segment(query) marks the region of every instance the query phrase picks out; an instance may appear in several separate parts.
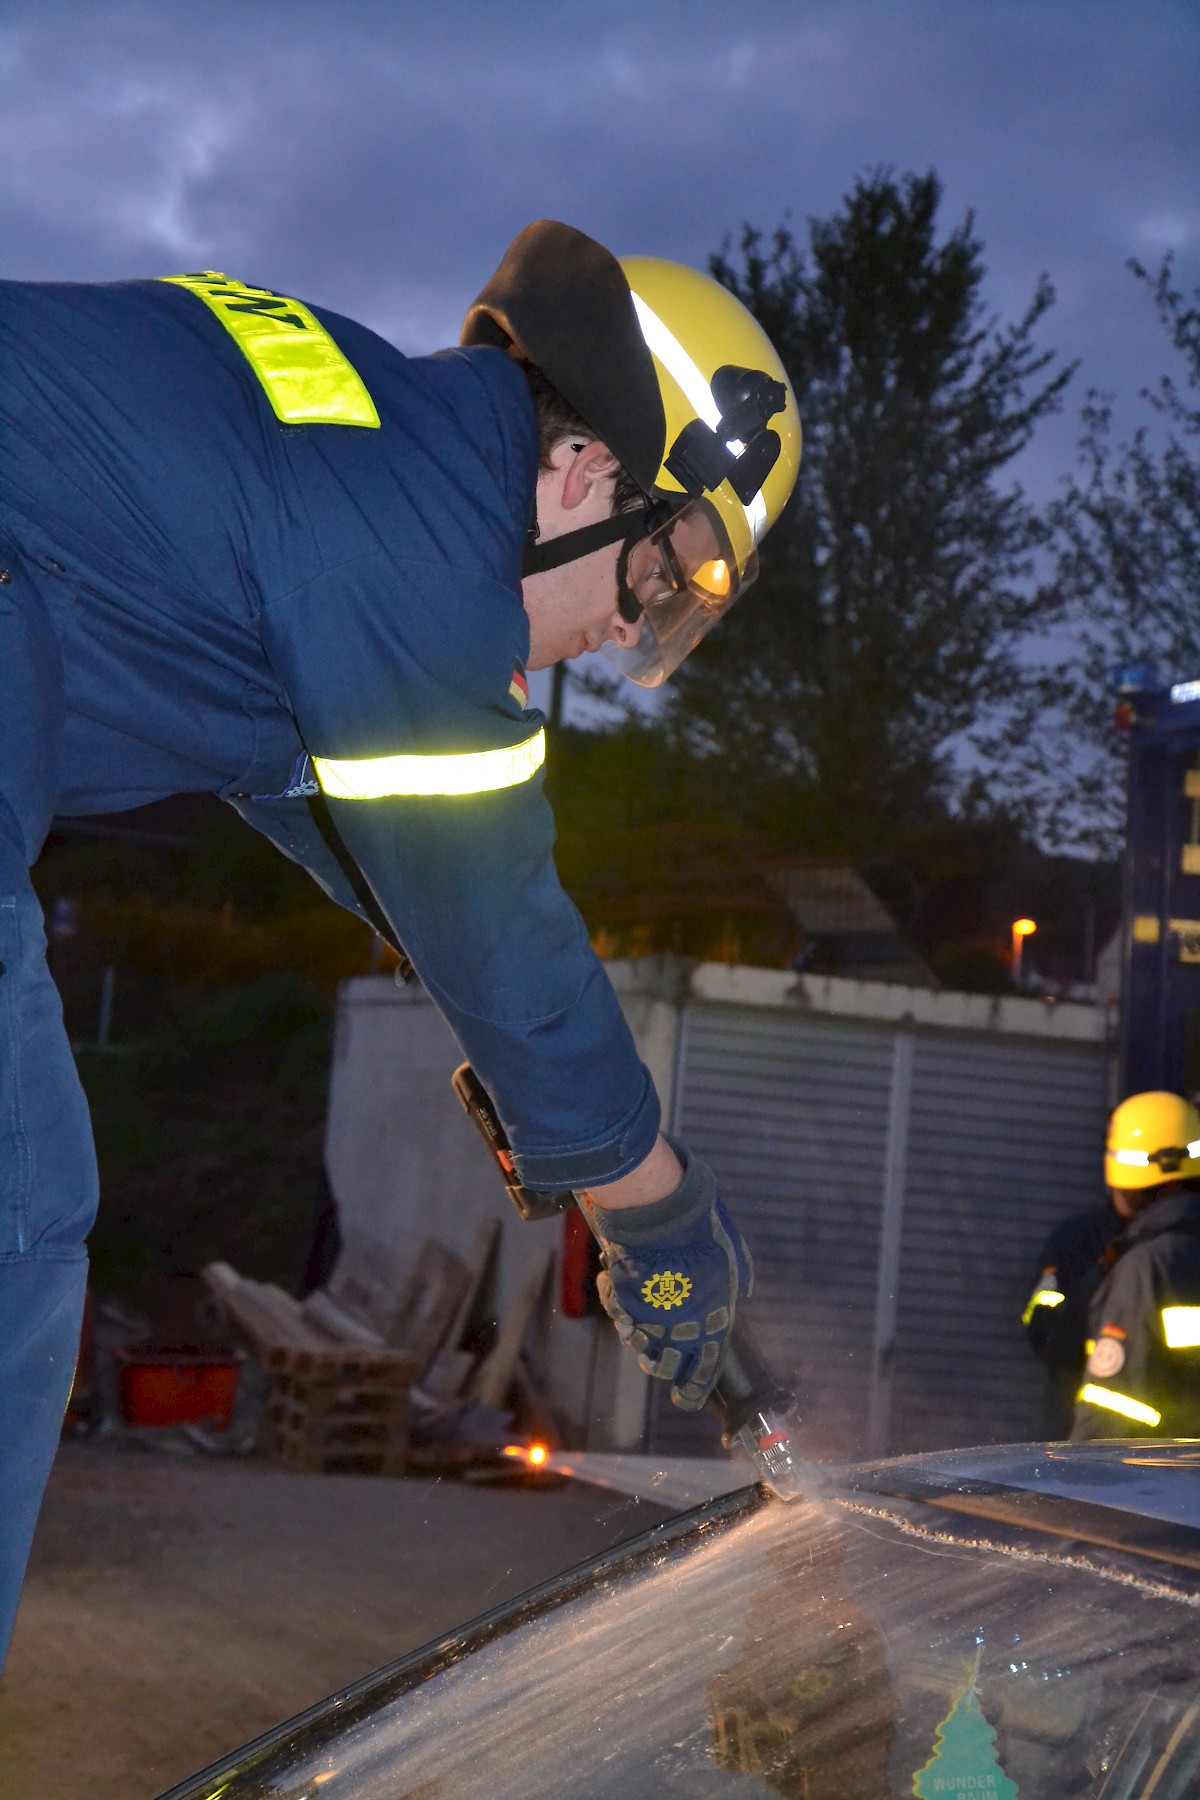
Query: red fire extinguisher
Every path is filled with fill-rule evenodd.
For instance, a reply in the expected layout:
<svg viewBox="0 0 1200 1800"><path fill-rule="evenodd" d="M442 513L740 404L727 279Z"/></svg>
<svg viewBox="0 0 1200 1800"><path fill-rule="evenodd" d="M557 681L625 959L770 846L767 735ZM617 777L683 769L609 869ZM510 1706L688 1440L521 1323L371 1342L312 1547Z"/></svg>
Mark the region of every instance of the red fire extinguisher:
<svg viewBox="0 0 1200 1800"><path fill-rule="evenodd" d="M599 1315L603 1312L596 1292L596 1280L600 1270L600 1248L584 1216L577 1206L564 1213L559 1290L559 1309L563 1317L577 1319Z"/></svg>

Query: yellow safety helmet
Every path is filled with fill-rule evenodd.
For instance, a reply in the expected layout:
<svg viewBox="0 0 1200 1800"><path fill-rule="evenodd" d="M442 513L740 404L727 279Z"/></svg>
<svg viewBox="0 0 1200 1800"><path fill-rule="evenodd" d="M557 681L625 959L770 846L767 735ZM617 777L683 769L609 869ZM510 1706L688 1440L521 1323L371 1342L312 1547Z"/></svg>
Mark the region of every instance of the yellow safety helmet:
<svg viewBox="0 0 1200 1800"><path fill-rule="evenodd" d="M642 685L659 686L758 574L757 546L783 509L796 481L801 451L800 423L793 391L774 346L748 309L721 283L685 265L646 257L618 260L587 236L555 221L539 221L521 233L467 315L461 341L498 343L537 366L618 458L646 495L645 507L532 548L524 572L551 568L622 538L618 602L627 620L644 620L638 644L629 650L606 644L605 652L622 673Z"/></svg>
<svg viewBox="0 0 1200 1800"><path fill-rule="evenodd" d="M632 548L621 577L646 617L643 632L634 649L605 645L605 655L626 675L643 685L659 685L757 577L757 547L790 497L800 465L801 431L794 393L774 346L750 311L722 283L685 265L647 257L621 258L643 337L652 356L665 416L665 454L652 489L661 509L646 540Z"/></svg>
<svg viewBox="0 0 1200 1800"><path fill-rule="evenodd" d="M1127 1098L1111 1113L1105 1159L1105 1177L1108 1187L1130 1190L1141 1189L1176 1181L1200 1178L1200 1111L1179 1095L1165 1091L1148 1091Z"/></svg>

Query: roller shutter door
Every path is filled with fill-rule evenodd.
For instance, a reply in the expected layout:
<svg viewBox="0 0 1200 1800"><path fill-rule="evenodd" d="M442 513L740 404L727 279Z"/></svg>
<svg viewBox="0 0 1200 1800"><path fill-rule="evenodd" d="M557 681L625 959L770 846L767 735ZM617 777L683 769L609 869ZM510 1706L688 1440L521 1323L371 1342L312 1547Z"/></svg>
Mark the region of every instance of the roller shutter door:
<svg viewBox="0 0 1200 1800"><path fill-rule="evenodd" d="M1108 1052L1103 1044L925 1028L912 1036L905 1155L892 1181L901 1209L889 1383L882 1383L880 1453L1037 1437L1042 1429L1042 1376L1019 1324L1041 1242L1062 1216L1102 1201L1100 1161L1107 1107ZM865 1454L876 1356L876 1308L892 1082L902 1028L771 1009L692 1005L684 1013L675 1124L682 1136L710 1162L754 1249L758 1283L752 1314L763 1349L782 1373L795 1377L803 1400L807 1440L820 1455L833 1458ZM711 1415L685 1416L671 1406L665 1388L652 1383L646 1444L662 1454L712 1451L717 1435Z"/></svg>
<svg viewBox="0 0 1200 1800"><path fill-rule="evenodd" d="M860 1439L869 1381L882 1180L891 1075L893 1029L818 1015L722 1006L690 1005L683 1019L675 1126L709 1164L754 1250L757 1283L752 1314L762 1349L782 1373L800 1376L813 1436L833 1454L852 1454ZM664 1386L652 1384L647 1447L665 1454L710 1449L717 1435L710 1415L686 1416L671 1405Z"/></svg>
<svg viewBox="0 0 1200 1800"><path fill-rule="evenodd" d="M1017 1441L1041 1435L1043 1382L1020 1323L1041 1240L1064 1215L1103 1202L1102 1157L1107 1110L1107 1063L1104 1045L922 1032L915 1048L903 1220L890 1443L893 1450L994 1441Z"/></svg>

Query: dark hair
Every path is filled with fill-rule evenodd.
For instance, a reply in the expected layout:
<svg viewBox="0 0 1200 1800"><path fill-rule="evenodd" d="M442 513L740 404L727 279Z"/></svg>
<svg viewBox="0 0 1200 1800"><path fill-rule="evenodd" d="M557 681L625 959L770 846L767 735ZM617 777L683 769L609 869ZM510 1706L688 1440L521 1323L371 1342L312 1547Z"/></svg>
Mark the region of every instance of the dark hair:
<svg viewBox="0 0 1200 1800"><path fill-rule="evenodd" d="M524 368L537 419L540 469L550 469L554 450L566 439L578 436L590 441L597 440L597 434L550 381L533 365L525 363ZM623 466L619 466L614 482L612 509L614 514L632 509L645 501L646 495Z"/></svg>

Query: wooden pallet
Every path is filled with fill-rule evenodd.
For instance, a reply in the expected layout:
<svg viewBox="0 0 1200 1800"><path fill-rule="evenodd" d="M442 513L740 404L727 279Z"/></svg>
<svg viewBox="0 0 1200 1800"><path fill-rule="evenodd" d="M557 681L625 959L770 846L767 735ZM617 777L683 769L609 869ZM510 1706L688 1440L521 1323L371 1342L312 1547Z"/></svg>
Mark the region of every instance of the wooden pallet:
<svg viewBox="0 0 1200 1800"><path fill-rule="evenodd" d="M361 1349L357 1346L336 1344L327 1341L318 1347L310 1345L264 1344L259 1353L262 1362L275 1379L287 1378L296 1390L303 1386L315 1392L332 1387L360 1390L395 1389L405 1391L419 1373L419 1361L407 1351L388 1349Z"/></svg>
<svg viewBox="0 0 1200 1800"><path fill-rule="evenodd" d="M382 1474L395 1477L408 1472L408 1429L391 1420L341 1420L335 1423L325 1419L316 1430L310 1417L293 1415L286 1407L277 1414L273 1405L269 1415L273 1457L285 1467L306 1474Z"/></svg>
<svg viewBox="0 0 1200 1800"><path fill-rule="evenodd" d="M312 1472L353 1472L401 1475L408 1466L408 1390L417 1372L417 1360L404 1352L333 1347L317 1350L292 1346L273 1346L262 1353L272 1381L267 1416L272 1453L287 1466Z"/></svg>
<svg viewBox="0 0 1200 1800"><path fill-rule="evenodd" d="M268 1413L272 1453L285 1466L309 1473L372 1473L395 1476L404 1474L408 1466L407 1415L360 1414L345 1417L336 1413L315 1415L285 1399L270 1401Z"/></svg>

